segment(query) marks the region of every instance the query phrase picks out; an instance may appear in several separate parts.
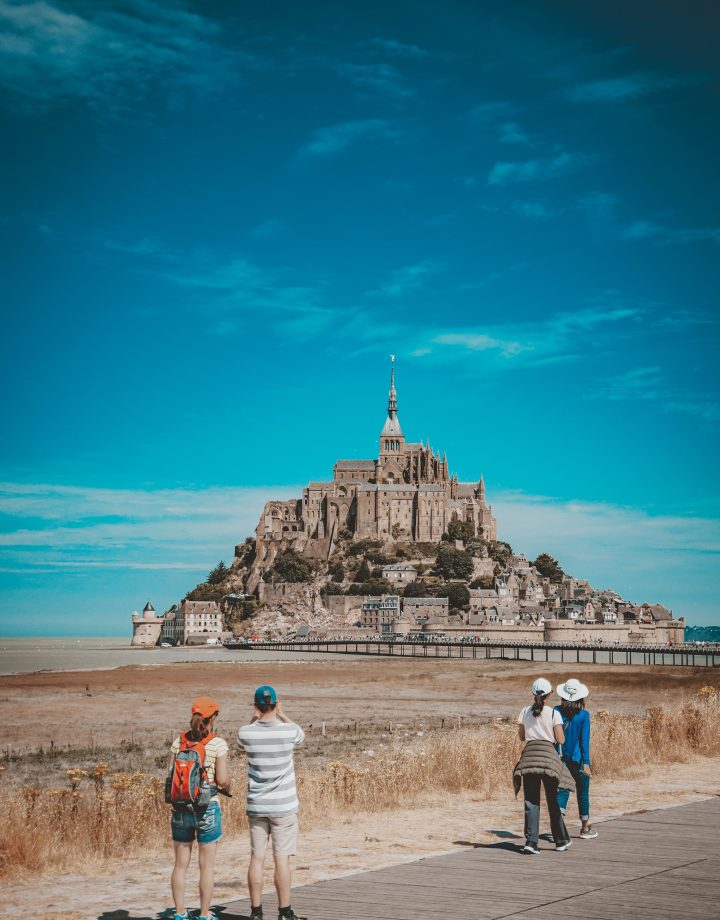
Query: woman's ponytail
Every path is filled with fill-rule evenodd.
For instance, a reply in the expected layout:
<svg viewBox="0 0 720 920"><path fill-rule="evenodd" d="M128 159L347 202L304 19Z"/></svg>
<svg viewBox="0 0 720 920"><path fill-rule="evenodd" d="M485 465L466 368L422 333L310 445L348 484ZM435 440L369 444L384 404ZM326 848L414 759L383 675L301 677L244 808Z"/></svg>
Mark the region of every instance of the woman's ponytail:
<svg viewBox="0 0 720 920"><path fill-rule="evenodd" d="M200 713L193 713L190 724L190 728L187 734L187 736L191 741L196 742L200 741L209 734L209 730L208 726L210 719L205 720Z"/></svg>
<svg viewBox="0 0 720 920"><path fill-rule="evenodd" d="M532 705L532 715L537 718L543 711L545 705L545 701L547 694L540 692L536 692L534 695L534 701Z"/></svg>

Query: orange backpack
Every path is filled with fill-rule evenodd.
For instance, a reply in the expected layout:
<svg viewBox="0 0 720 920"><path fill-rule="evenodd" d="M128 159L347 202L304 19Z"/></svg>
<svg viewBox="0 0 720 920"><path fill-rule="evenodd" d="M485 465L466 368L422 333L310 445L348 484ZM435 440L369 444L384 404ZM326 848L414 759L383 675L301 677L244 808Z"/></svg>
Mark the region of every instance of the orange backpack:
<svg viewBox="0 0 720 920"><path fill-rule="evenodd" d="M217 791L215 784L210 784L205 766L206 744L217 736L211 733L199 741L190 741L187 737L187 732L180 735L180 749L176 754L165 784L165 801L178 811L195 812L206 808Z"/></svg>

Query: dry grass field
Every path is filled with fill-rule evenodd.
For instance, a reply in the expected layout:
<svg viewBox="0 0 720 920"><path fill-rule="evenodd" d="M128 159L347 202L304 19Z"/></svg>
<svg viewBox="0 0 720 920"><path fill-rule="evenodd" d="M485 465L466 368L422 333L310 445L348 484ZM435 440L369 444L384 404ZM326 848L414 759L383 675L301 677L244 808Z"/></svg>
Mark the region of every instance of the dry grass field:
<svg viewBox="0 0 720 920"><path fill-rule="evenodd" d="M289 714L308 729L308 740L297 761L304 830L338 827L352 817L403 809L421 809L470 794L477 803L507 798L511 770L520 750L513 719L529 697L528 688L538 669L504 662L371 661L351 659L337 662L189 664L95 672L39 673L0 679L0 710L5 740L0 805L5 815L5 832L0 840L0 875L16 879L51 872L79 872L91 862L115 867L142 854L159 854L168 848L167 807L162 801L161 786L169 741L186 722L189 701L196 693L211 692L223 705L221 730L230 740L237 726L249 717L248 699L255 684L268 681L277 687ZM598 784L648 773L650 768L720 755L720 696L716 689L720 675L703 670L633 668L585 667L581 675L591 688L594 775ZM234 798L223 802L225 833L229 840L244 832L244 765L238 757L232 763ZM555 682L574 673L559 665L548 665L542 672Z"/></svg>

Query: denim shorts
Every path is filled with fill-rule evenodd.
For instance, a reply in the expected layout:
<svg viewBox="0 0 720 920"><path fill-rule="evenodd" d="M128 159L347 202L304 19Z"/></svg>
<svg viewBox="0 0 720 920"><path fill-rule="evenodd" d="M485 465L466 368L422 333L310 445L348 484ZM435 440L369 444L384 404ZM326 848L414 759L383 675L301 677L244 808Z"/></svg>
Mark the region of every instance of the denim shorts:
<svg viewBox="0 0 720 920"><path fill-rule="evenodd" d="M222 816L220 807L217 802L211 802L204 812L198 814L173 810L171 820L172 840L178 842L193 842L196 838L200 845L217 842L222 838Z"/></svg>

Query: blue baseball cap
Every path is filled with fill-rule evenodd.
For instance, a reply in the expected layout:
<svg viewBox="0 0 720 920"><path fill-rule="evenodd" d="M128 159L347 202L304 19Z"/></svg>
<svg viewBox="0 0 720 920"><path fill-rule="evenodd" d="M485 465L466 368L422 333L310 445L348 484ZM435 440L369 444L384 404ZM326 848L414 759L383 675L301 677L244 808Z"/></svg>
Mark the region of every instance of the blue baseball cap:
<svg viewBox="0 0 720 920"><path fill-rule="evenodd" d="M256 689L254 696L254 701L256 705L269 704L277 704L277 694L274 688L268 685L262 685Z"/></svg>

